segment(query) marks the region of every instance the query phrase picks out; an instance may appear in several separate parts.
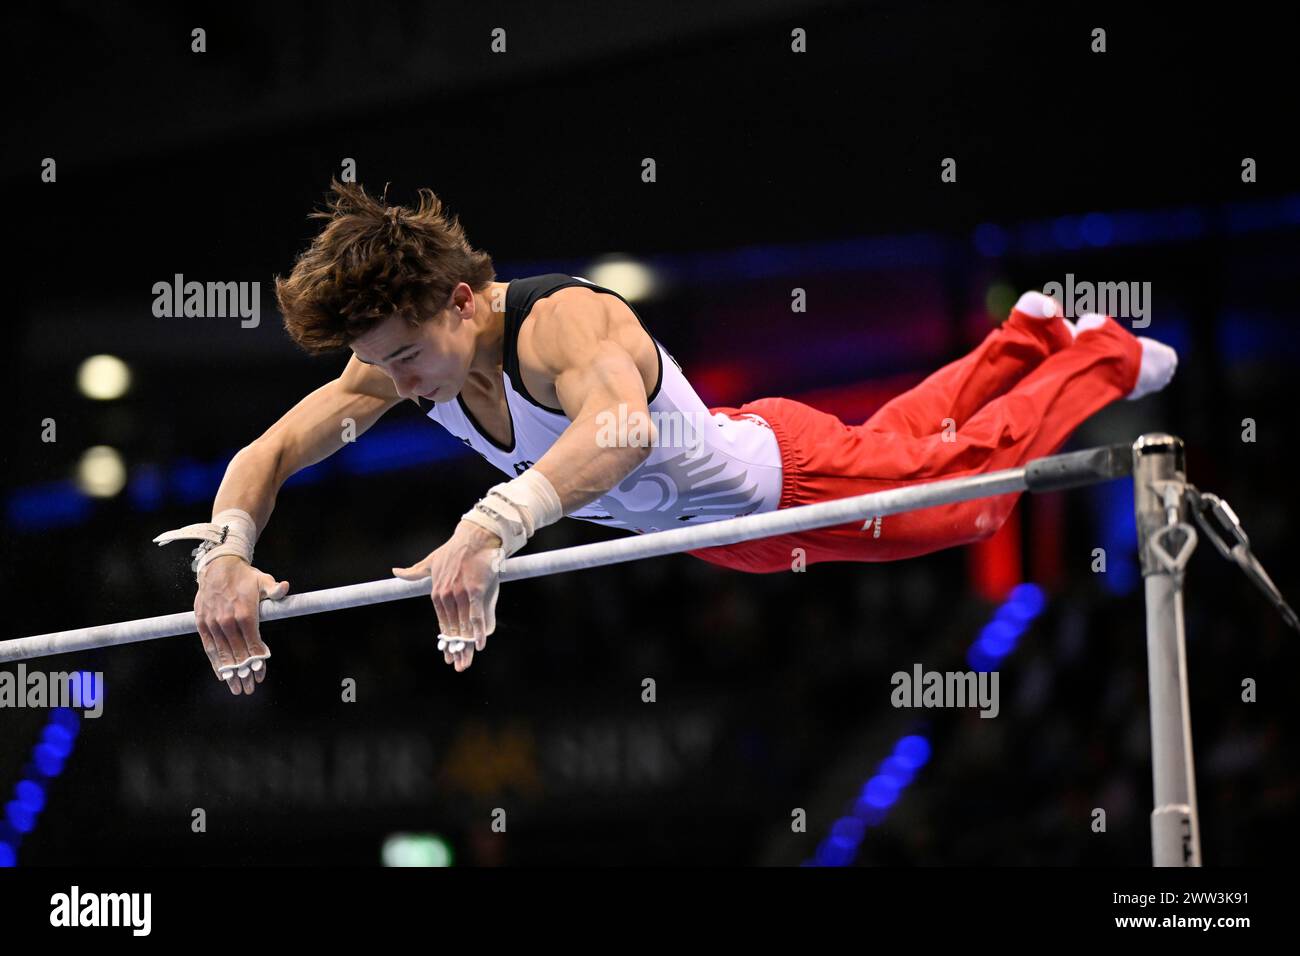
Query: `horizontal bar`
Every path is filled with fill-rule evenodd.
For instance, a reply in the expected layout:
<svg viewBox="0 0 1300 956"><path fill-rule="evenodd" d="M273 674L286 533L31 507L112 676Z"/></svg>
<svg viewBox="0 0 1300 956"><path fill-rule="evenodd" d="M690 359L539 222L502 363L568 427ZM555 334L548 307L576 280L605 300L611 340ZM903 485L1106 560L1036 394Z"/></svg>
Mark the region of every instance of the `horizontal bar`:
<svg viewBox="0 0 1300 956"><path fill-rule="evenodd" d="M756 515L726 519L711 523L521 556L507 561L503 567L502 580L514 580L555 574L809 530L918 510L923 508L1027 490L1023 467L990 473L919 484Z"/></svg>
<svg viewBox="0 0 1300 956"><path fill-rule="evenodd" d="M1126 445L1042 458L1024 467L941 480L754 515L510 558L502 564L501 581L519 580L799 532L1010 493L1051 490L1102 481L1128 472L1116 470L1113 451ZM195 633L195 614L191 611L39 635L0 642L0 663ZM428 579L413 581L392 578L287 596L280 601L264 600L259 605L260 623L427 595L430 587Z"/></svg>
<svg viewBox="0 0 1300 956"><path fill-rule="evenodd" d="M1121 443L1047 457L1030 462L1026 467L1027 489L1035 493L1071 489L1131 475L1133 468L1133 450L1131 445Z"/></svg>

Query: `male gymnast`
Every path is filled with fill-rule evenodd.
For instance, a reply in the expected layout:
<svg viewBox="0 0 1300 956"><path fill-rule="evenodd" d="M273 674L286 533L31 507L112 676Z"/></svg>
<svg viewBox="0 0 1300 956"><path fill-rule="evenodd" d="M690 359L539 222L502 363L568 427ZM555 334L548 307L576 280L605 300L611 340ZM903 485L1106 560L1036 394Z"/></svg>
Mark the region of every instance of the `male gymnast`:
<svg viewBox="0 0 1300 956"><path fill-rule="evenodd" d="M766 397L734 408L707 409L673 359L620 294L577 277L551 274L498 282L490 256L474 248L431 190L421 190L417 209L384 205L358 185L333 182L322 229L275 289L287 332L310 354L351 349L342 375L313 391L231 460L213 503L212 520L158 536L158 543L195 537L196 626L213 669L237 696L264 681L270 650L259 635L258 601L284 598L290 586L253 565L253 545L267 525L278 491L292 474L329 456L407 398L508 476L462 516L450 539L413 565L392 569L403 580L429 578L444 659L460 673L494 630L499 562L520 549L537 530L567 516L642 533L847 497L913 483L1010 468L1057 451L1083 421L1118 398L1135 399L1163 388L1172 378L1178 359L1169 346L1131 334L1110 317L1089 313L1072 324L1052 298L1029 291L973 352L945 366L856 425L792 400ZM884 561L919 555L989 537L1002 526L1019 496L1011 494L895 515L865 529L857 523L688 552L720 566L759 574L791 569L797 553L805 561ZM687 421L690 443L657 441L656 422ZM610 440L610 421L631 423L624 440Z"/></svg>

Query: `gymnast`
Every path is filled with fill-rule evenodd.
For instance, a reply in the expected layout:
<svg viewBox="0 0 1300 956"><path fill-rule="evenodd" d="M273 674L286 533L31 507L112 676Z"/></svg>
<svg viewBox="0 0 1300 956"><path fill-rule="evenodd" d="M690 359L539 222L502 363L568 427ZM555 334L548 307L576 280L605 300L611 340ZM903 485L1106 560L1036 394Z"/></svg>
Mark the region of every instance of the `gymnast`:
<svg viewBox="0 0 1300 956"><path fill-rule="evenodd" d="M620 294L577 277L554 273L498 282L490 256L470 245L460 224L426 188L415 209L387 205L357 185L332 182L326 208L311 215L326 223L275 290L287 333L307 353L352 352L340 376L313 391L231 460L213 503L212 520L160 535L157 542L197 538L195 617L210 666L235 694L251 694L266 675L270 651L259 634L258 601L284 598L290 585L253 565L253 547L268 522L278 491L292 474L333 454L406 399L508 476L465 513L448 541L394 575L411 581L429 577L444 661L463 672L494 630L500 562L563 515L641 533L864 494L912 483L1012 468L1057 451L1081 423L1114 400L1139 398L1165 387L1176 369L1177 355L1163 343L1135 337L1110 317L1089 313L1069 322L1056 300L1029 291L972 352L937 371L857 425L789 399L769 396L734 407L706 408L677 364ZM710 563L755 574L826 561L889 561L988 538L1003 525L1019 496L1007 494L833 527L688 552ZM659 442L654 422L677 418L696 424L688 441ZM649 422L628 440L610 441L609 422Z"/></svg>

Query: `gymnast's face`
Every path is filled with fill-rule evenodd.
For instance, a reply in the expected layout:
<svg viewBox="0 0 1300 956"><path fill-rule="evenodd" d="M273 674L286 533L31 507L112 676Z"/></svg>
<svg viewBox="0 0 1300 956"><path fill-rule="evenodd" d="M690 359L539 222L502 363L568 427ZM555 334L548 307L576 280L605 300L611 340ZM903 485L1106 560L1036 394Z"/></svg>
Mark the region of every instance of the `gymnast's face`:
<svg viewBox="0 0 1300 956"><path fill-rule="evenodd" d="M380 368L389 375L401 397L409 399L421 397L437 402L450 401L460 392L468 375L475 348L474 325L461 309L450 307L414 326L397 316L391 316L351 344L351 348L359 360Z"/></svg>

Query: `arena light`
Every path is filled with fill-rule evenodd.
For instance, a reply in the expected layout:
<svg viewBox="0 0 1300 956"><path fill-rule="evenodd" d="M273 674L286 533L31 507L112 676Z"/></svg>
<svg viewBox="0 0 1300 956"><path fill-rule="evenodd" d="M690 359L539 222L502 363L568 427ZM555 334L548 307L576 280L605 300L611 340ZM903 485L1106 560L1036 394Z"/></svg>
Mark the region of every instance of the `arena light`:
<svg viewBox="0 0 1300 956"><path fill-rule="evenodd" d="M125 486L127 477L126 468L120 455L114 448L107 446L94 446L84 452L77 467L76 480L77 486L84 494L94 497L106 498L116 496Z"/></svg>
<svg viewBox="0 0 1300 956"><path fill-rule="evenodd" d="M85 359L80 365L77 375L77 386L84 396L95 400L106 401L122 397L130 389L132 378L130 368L121 358L107 354L98 354Z"/></svg>
<svg viewBox="0 0 1300 956"><path fill-rule="evenodd" d="M617 292L629 301L634 302L648 298L656 292L659 284L653 271L645 265L630 259L620 258L611 258L597 263L589 268L585 277L595 284L609 288Z"/></svg>
<svg viewBox="0 0 1300 956"><path fill-rule="evenodd" d="M384 842L381 856L384 867L447 867L451 865L452 855L450 846L440 837L430 834L418 834L399 833L389 836Z"/></svg>

